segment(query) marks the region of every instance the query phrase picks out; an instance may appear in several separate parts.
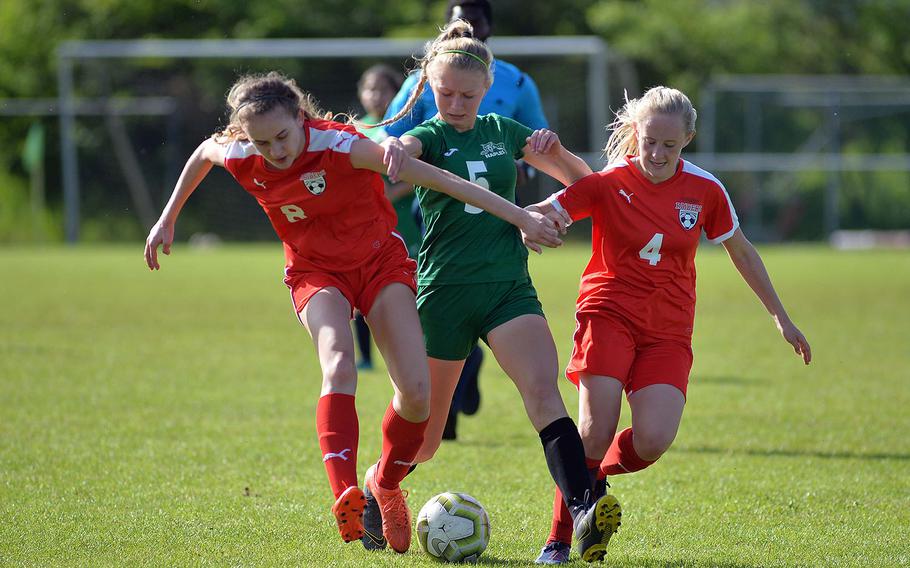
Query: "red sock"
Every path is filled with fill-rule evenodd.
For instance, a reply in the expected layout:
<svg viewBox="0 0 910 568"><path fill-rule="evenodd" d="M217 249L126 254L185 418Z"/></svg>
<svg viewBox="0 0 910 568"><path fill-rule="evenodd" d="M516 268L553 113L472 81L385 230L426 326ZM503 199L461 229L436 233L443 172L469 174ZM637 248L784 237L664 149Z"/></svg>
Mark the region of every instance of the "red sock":
<svg viewBox="0 0 910 568"><path fill-rule="evenodd" d="M563 496L557 485L555 492L553 506L553 516L551 524L551 531L547 540L548 544L554 542L571 543L573 532L573 520L564 500Z"/></svg>
<svg viewBox="0 0 910 568"><path fill-rule="evenodd" d="M553 517L551 525L551 531L546 543L559 542L571 544L573 532L573 520L569 511L566 505L562 494L557 486L555 490L553 509ZM596 474L600 464L600 460L590 458L586 457L586 464L590 472Z"/></svg>
<svg viewBox="0 0 910 568"><path fill-rule="evenodd" d="M603 461L600 466L600 476L609 476L635 472L646 468L655 462L653 461L647 461L638 456L634 449L633 440L633 433L631 428L627 428L615 436L611 445L607 452Z"/></svg>
<svg viewBox="0 0 910 568"><path fill-rule="evenodd" d="M316 413L316 426L324 464L332 491L336 500L347 487L358 485L356 466L359 428L354 395L332 393L321 397L318 402Z"/></svg>
<svg viewBox="0 0 910 568"><path fill-rule="evenodd" d="M419 450L424 440L424 433L429 420L417 423L411 422L399 416L390 403L382 423L383 441L382 454L376 472L376 483L386 489L396 488L408 473Z"/></svg>

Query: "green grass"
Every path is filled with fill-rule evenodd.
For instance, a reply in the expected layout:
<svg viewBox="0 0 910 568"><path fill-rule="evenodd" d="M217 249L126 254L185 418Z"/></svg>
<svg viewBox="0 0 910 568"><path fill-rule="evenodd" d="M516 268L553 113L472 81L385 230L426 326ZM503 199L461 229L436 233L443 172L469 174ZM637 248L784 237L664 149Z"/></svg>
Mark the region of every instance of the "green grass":
<svg viewBox="0 0 910 568"><path fill-rule="evenodd" d="M342 545L329 512L331 501L314 430L314 413L321 377L308 336L291 313L279 245L230 247L201 252L179 244L159 274L144 270L140 245L127 248L0 248L0 564L11 566L85 565L426 566L434 563L414 545L408 555L366 554L359 544ZM815 362L805 369L719 248L705 246L699 255L699 305L688 407L675 446L652 469L611 480L625 511L622 529L610 545L607 563L614 566L904 566L910 564L910 412L910 253L898 251L839 253L823 248L763 248L762 253L784 302L812 344ZM450 443L406 481L413 510L441 490L468 491L484 504L491 516L492 540L481 561L490 565L526 566L536 555L548 531L552 488L539 443L513 387L489 357L481 375L483 402L479 415L461 420L459 442ZM564 363L570 352L576 282L589 253L578 245L532 258L532 269ZM379 423L392 391L382 369L362 375L357 403L361 420L360 473L379 454ZM574 415L578 397L564 380L563 394Z"/></svg>

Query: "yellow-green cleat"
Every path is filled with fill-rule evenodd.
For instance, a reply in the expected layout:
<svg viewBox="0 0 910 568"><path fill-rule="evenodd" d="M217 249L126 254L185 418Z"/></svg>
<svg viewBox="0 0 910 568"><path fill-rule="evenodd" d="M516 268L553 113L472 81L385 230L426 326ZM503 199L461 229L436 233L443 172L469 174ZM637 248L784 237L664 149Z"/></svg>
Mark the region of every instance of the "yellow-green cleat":
<svg viewBox="0 0 910 568"><path fill-rule="evenodd" d="M606 554L607 546L612 536L617 530L621 523L621 507L615 496L607 494L602 496L584 513L577 518L575 525L575 535L577 548L583 560L587 562L601 561Z"/></svg>

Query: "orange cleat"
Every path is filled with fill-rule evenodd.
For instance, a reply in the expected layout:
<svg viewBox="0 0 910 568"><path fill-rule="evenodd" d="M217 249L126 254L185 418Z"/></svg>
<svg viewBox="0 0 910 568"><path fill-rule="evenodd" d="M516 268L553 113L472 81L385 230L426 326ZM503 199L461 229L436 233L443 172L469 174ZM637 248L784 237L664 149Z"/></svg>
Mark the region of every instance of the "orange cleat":
<svg viewBox="0 0 910 568"><path fill-rule="evenodd" d="M375 473L376 465L372 465L367 471L365 478L365 485L376 500L382 514L382 532L390 547L398 553L404 553L409 549L411 541L411 514L405 499L408 494L399 488L391 489L386 489L378 485L375 480Z"/></svg>
<svg viewBox="0 0 910 568"><path fill-rule="evenodd" d="M364 535L362 519L365 503L365 497L361 489L355 486L350 486L339 496L332 508L332 512L335 516L342 539L346 542L350 542L361 539Z"/></svg>

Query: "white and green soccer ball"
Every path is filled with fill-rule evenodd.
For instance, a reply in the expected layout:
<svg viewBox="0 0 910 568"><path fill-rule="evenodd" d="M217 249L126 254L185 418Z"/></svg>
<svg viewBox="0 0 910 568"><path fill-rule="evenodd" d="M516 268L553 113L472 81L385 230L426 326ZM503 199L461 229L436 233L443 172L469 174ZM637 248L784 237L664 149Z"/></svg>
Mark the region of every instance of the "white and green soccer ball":
<svg viewBox="0 0 910 568"><path fill-rule="evenodd" d="M421 548L432 557L440 561L457 562L475 562L488 545L490 536L490 523L487 513L477 500L467 494L447 492L432 497L421 509L417 517L416 530Z"/></svg>

